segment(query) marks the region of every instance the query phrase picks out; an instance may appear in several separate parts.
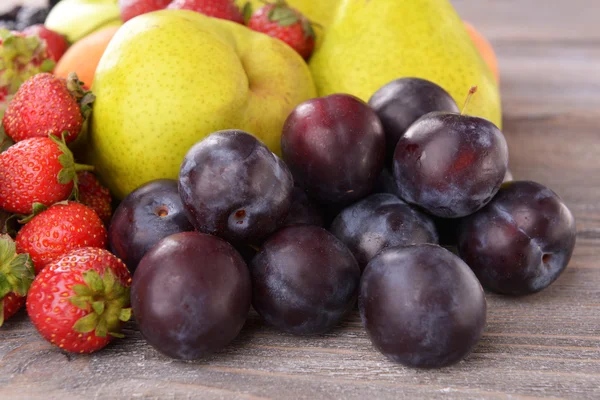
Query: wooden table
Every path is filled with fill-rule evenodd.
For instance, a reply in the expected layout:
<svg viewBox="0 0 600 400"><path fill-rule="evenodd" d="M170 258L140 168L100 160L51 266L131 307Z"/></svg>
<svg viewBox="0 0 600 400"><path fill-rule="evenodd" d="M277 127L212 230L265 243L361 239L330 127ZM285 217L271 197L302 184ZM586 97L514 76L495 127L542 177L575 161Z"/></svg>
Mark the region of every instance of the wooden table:
<svg viewBox="0 0 600 400"><path fill-rule="evenodd" d="M481 398L533 399L538 398L600 399L600 202L600 28L596 0L454 0L462 16L477 25L493 42L500 58L506 134L511 150L511 168L517 178L535 180L551 187L562 196L577 218L578 243L569 267L556 283L542 293L524 298L509 298L488 294L488 324L483 338L472 355L454 367L436 371L419 371L394 365L373 349L362 328L358 315L353 315L331 334L308 338L298 338L278 333L262 324L256 315L252 315L240 337L224 351L208 359L192 363L177 362L161 356L144 342L132 322L125 329L126 338L91 356L76 356L60 352L39 337L23 312L0 328L0 398L11 399L131 398L202 399L242 398L309 399L332 398L356 399Z"/></svg>

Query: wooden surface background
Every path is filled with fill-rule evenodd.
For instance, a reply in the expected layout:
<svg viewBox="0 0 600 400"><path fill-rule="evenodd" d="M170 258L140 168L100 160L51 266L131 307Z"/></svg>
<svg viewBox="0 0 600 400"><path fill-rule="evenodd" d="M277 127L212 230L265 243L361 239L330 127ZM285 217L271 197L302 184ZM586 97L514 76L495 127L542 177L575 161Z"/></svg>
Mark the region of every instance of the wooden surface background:
<svg viewBox="0 0 600 400"><path fill-rule="evenodd" d="M182 363L165 358L145 344L133 323L127 324L126 337L91 357L64 354L41 339L23 313L8 322L0 330L0 398L7 399L110 399L114 398L209 399L237 398L244 399L318 399L341 398L348 399L487 398L536 399L549 398L600 399L600 186L600 26L596 0L454 0L457 9L492 40L500 59L506 134L511 152L511 168L517 178L536 180L551 187L562 196L577 218L578 244L569 267L556 283L542 293L519 299L488 295L488 324L483 338L472 355L454 367L436 371L413 370L392 364L372 348L355 313L331 334L309 338L298 338L278 333L262 324L256 315L252 315L240 337L224 351L208 359L192 363Z"/></svg>

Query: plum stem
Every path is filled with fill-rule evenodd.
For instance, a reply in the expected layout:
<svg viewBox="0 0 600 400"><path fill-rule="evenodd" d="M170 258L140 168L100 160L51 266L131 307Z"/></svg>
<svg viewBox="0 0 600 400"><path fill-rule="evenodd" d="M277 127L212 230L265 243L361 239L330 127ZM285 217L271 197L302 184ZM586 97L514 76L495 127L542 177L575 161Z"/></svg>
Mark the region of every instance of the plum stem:
<svg viewBox="0 0 600 400"><path fill-rule="evenodd" d="M465 115L465 112L469 104L472 97L477 91L478 87L476 86L472 86L469 91L466 99L462 109L461 111L461 115Z"/></svg>

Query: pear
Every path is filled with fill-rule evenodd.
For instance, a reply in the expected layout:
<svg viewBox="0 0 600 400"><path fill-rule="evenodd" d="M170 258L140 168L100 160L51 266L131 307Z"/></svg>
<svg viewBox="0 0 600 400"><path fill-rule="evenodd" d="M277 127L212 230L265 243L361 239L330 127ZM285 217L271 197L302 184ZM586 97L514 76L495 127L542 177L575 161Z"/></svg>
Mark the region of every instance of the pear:
<svg viewBox="0 0 600 400"><path fill-rule="evenodd" d="M469 105L469 114L485 118L501 126L501 107L499 90L492 74L475 47L464 27L463 23L448 0L340 0L339 5L326 29L324 38L311 58L310 68L320 96L336 93L350 93L366 101L381 87L391 81L403 77L416 77L433 81L450 93L458 104L462 104L471 86L478 86L480 90Z"/></svg>
<svg viewBox="0 0 600 400"><path fill-rule="evenodd" d="M280 136L285 119L297 105L317 95L308 66L296 52L282 42L233 22L211 18L191 11L175 10L162 10L136 17L122 26L109 44L98 65L92 89L96 96L88 137L87 158L96 168L100 177L117 198L122 198L139 186L151 180L161 178L177 178L181 162L191 146L213 132L226 129L241 129L255 135L274 152L280 152Z"/></svg>
<svg viewBox="0 0 600 400"><path fill-rule="evenodd" d="M91 33L104 27L122 24L118 4L118 0L62 0L52 9L45 22L46 27L65 36L69 42L73 43Z"/></svg>

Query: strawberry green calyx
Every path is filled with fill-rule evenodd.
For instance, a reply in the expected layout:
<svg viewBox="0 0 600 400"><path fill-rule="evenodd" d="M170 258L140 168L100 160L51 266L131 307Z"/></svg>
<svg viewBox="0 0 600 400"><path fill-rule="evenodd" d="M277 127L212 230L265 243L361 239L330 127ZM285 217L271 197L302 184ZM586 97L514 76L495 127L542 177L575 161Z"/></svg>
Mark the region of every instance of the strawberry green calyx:
<svg viewBox="0 0 600 400"><path fill-rule="evenodd" d="M21 297L25 297L35 277L33 263L30 256L26 253L22 254L17 254L15 241L8 235L0 235L0 326L2 326L4 319L4 298L11 293Z"/></svg>
<svg viewBox="0 0 600 400"><path fill-rule="evenodd" d="M88 333L93 331L97 337L105 337L109 335L115 337L124 337L119 331L122 322L128 321L131 317L131 308L129 308L130 296L130 289L122 285L112 270L107 266L102 276L95 270L89 270L83 273L84 284L74 285L73 290L76 294L68 299L71 304L89 313L77 321L72 329L80 333Z"/></svg>
<svg viewBox="0 0 600 400"><path fill-rule="evenodd" d="M67 82L67 88L69 91L75 98L79 104L82 116L83 116L84 120L88 117L92 110L92 105L95 100L95 95L90 91L86 91L84 88L85 83L79 80L77 75L73 71L68 75Z"/></svg>
<svg viewBox="0 0 600 400"><path fill-rule="evenodd" d="M245 3L242 9L242 13L244 21L244 24L247 25L253 13L253 7L251 3L250 2L246 2L248 3Z"/></svg>
<svg viewBox="0 0 600 400"><path fill-rule="evenodd" d="M284 27L291 26L297 23L301 23L305 38L316 37L312 22L308 19L289 6L285 0L278 0L274 3L270 3L274 5L273 6L267 15L269 21L278 23L279 26Z"/></svg>
<svg viewBox="0 0 600 400"><path fill-rule="evenodd" d="M68 133L66 130L62 134L60 139L53 135L49 135L49 138L57 144L62 153L58 158L59 161L63 168L59 173L57 178L59 183L63 184L67 184L72 181L73 183L73 191L71 197L78 201L79 196L77 172L82 171L93 171L94 167L90 165L80 164L76 163L73 154L66 144L65 137Z"/></svg>
<svg viewBox="0 0 600 400"><path fill-rule="evenodd" d="M4 29L0 29L0 119L1 119L8 104L23 82L35 74L43 72L50 72L54 69L55 63L49 57L47 50L45 41L36 36L27 36Z"/></svg>

